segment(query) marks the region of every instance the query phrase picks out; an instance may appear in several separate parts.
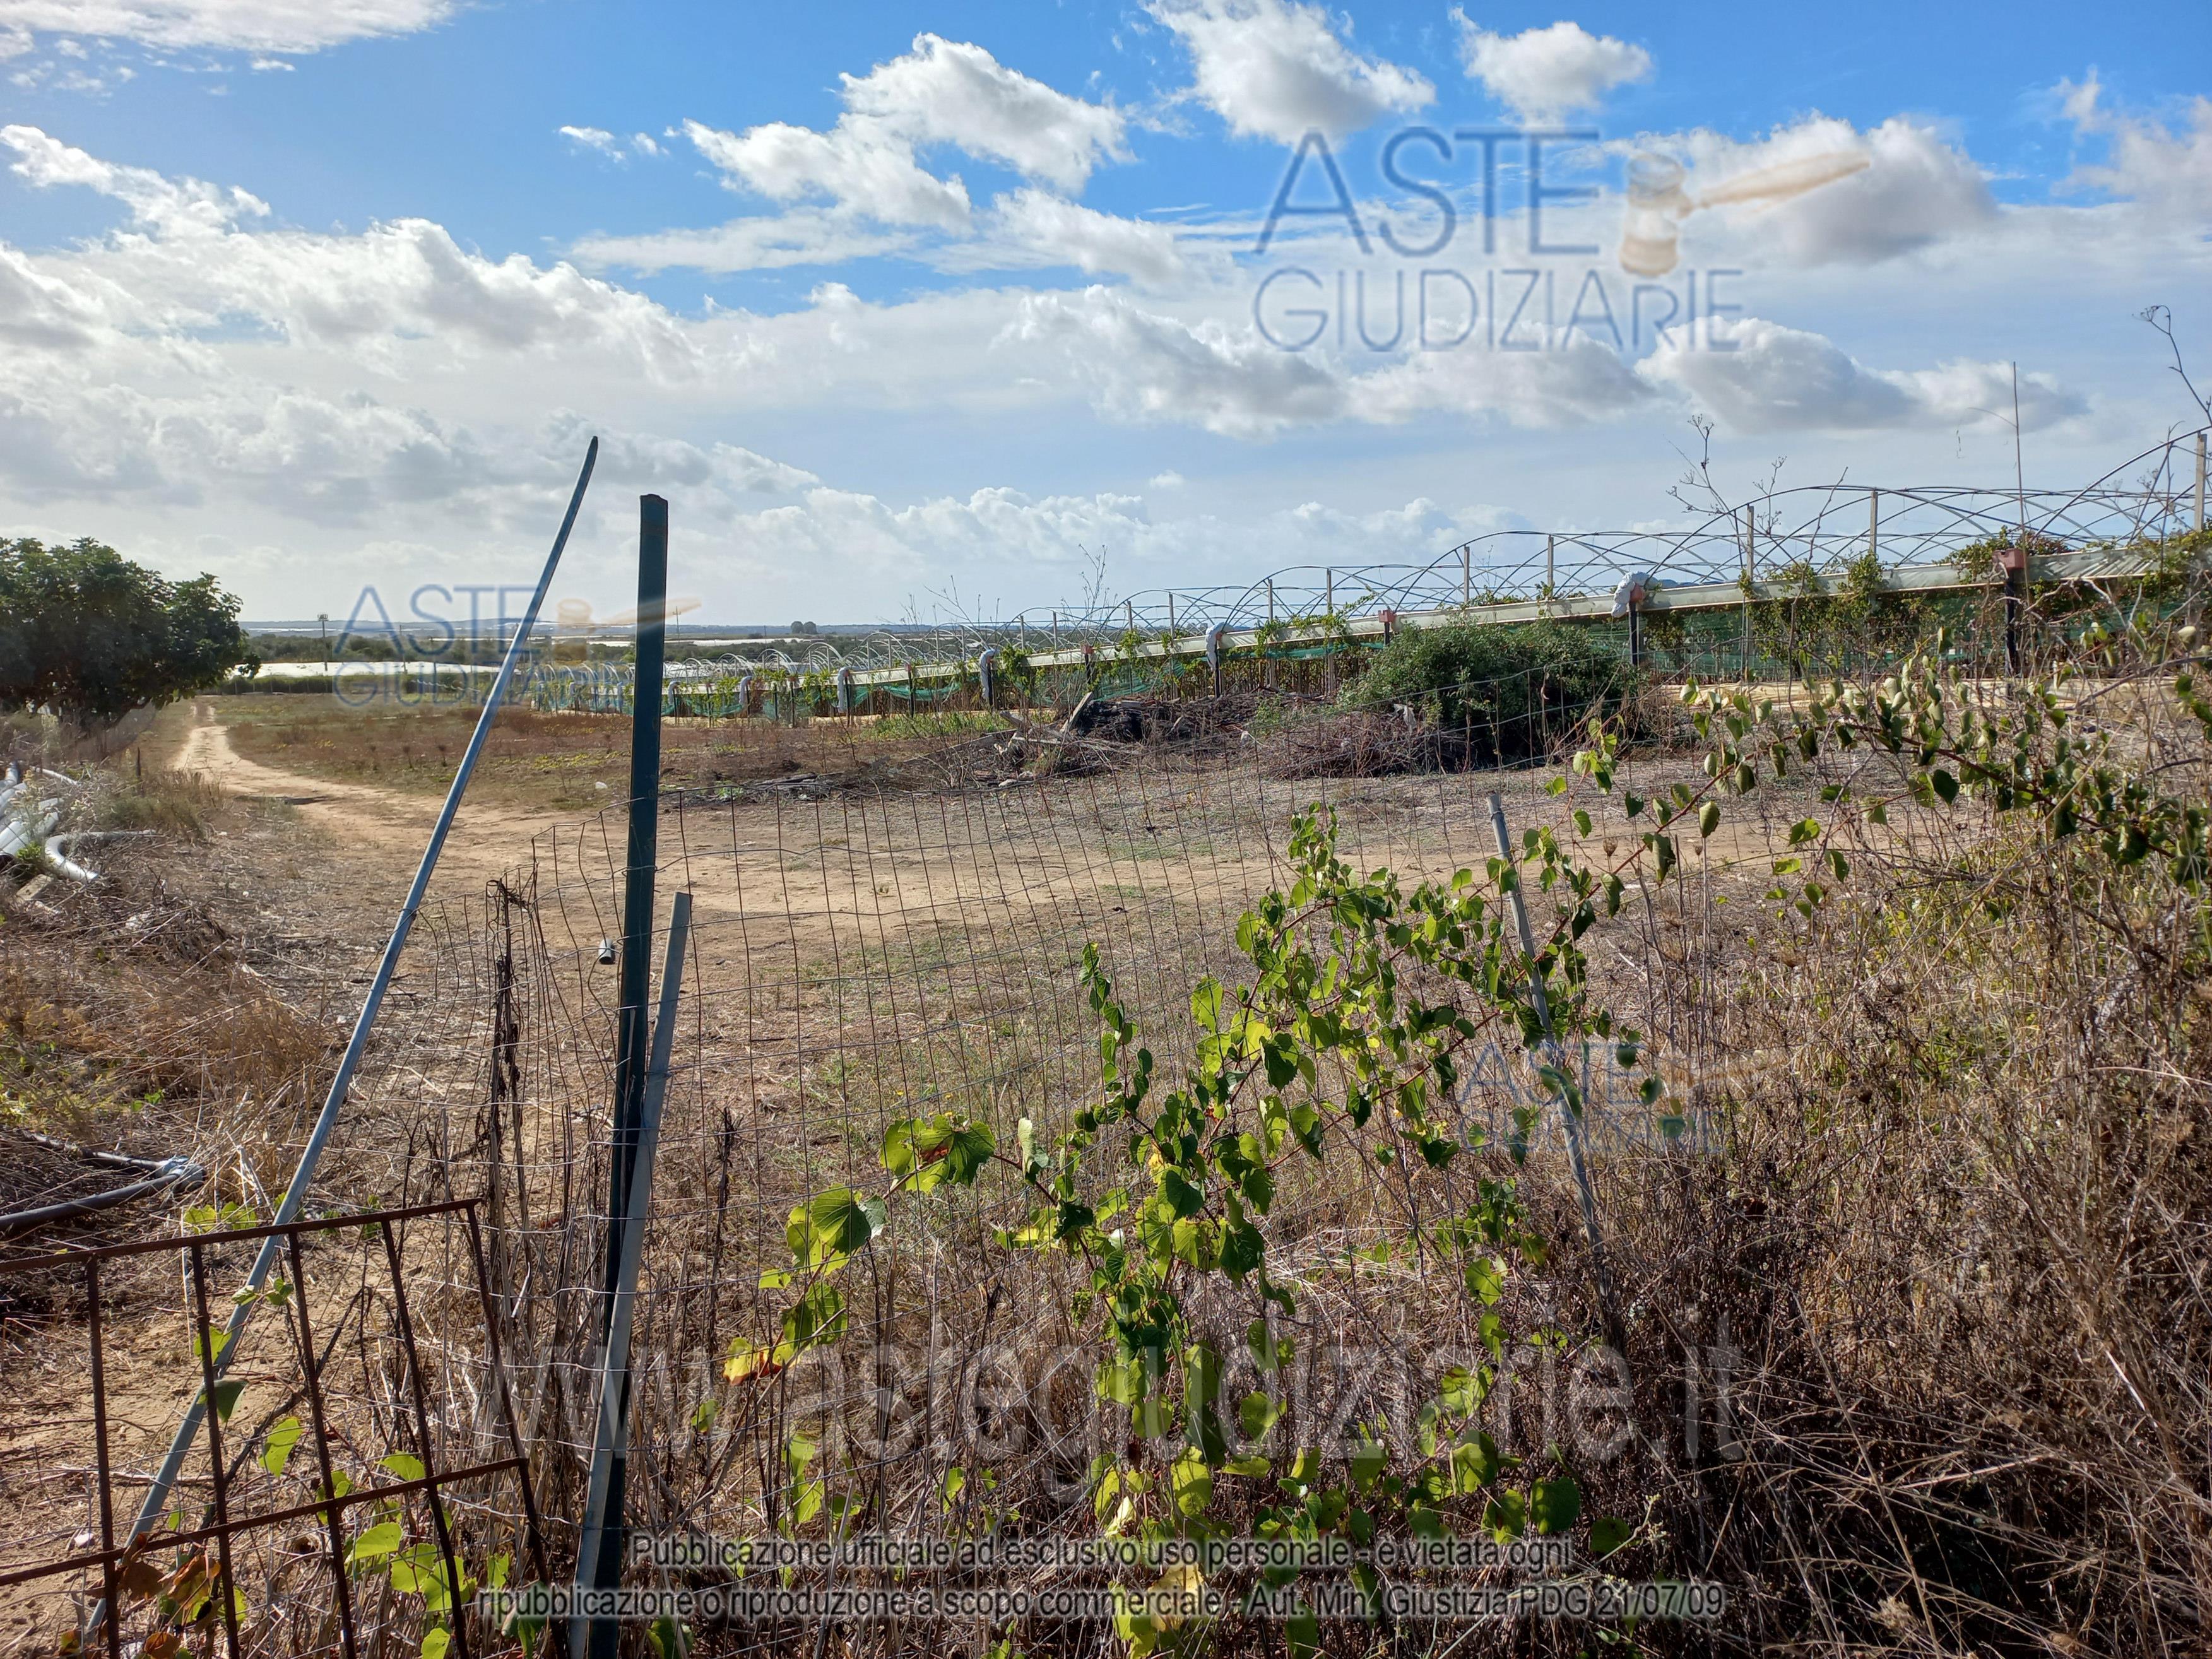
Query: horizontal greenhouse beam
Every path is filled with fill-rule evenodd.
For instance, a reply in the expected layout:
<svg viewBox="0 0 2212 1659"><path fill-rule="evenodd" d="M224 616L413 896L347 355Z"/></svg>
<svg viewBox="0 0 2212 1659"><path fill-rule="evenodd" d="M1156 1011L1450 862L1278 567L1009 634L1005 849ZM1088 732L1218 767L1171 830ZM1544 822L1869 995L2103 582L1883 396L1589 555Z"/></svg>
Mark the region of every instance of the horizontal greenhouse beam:
<svg viewBox="0 0 2212 1659"><path fill-rule="evenodd" d="M1583 621L1611 619L1614 600L1611 592L1446 607L1396 616L1388 628L1379 616L1327 624L1285 623L1272 629L1227 629L1220 635L1223 652L1255 649L1263 642L1276 647L1380 641L1390 632L1468 625L1503 625L1549 619ZM1109 643L1029 653L1026 659L1034 669L1078 668L1088 662L1200 658L1207 651L1207 635L1201 633L1137 641L1133 647ZM2114 550L2032 556L2030 580L2062 583L2093 578L2130 579L2148 573L2153 562L2142 554ZM1747 601L1743 582L1725 581L1652 589L1640 608L1647 616L1737 607ZM1882 590L1900 594L1994 587L2001 579L1996 574L1966 575L1948 563L1901 568L1885 574ZM853 671L850 682L856 690L960 676L973 659ZM1836 587L1824 581L1817 589L1768 580L1751 582L1748 597L1753 603L1768 604L1833 594Z"/></svg>

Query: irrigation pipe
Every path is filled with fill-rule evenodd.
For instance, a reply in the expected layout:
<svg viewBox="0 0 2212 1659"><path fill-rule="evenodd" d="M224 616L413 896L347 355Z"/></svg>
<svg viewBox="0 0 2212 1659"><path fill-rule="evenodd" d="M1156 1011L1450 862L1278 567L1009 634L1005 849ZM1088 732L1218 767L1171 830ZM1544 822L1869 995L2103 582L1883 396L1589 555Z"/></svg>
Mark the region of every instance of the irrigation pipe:
<svg viewBox="0 0 2212 1659"><path fill-rule="evenodd" d="M592 439L564 517L526 611L507 649L463 756L315 1125L272 1223L281 1228L296 1218L319 1161L335 1128L344 1099L471 777L519 662L527 648L538 615L574 527L596 462L599 441ZM207 1392L204 1389L189 1407L129 1533L126 1543L145 1533L161 1515L204 1416ZM213 1363L213 1376L219 1379L239 1349L238 1340L259 1297L242 1295ZM259 1291L284 1247L283 1237L273 1234L264 1241L246 1280L246 1291ZM97 1605L88 1629L97 1630L107 1610L104 1601Z"/></svg>
<svg viewBox="0 0 2212 1659"><path fill-rule="evenodd" d="M163 1159L144 1159L109 1153L88 1153L40 1135L28 1138L57 1149L75 1152L98 1164L150 1172L143 1179L111 1191L0 1216L0 1236L55 1222L77 1218L179 1184L196 1183L205 1178L206 1170L187 1156L179 1155Z"/></svg>

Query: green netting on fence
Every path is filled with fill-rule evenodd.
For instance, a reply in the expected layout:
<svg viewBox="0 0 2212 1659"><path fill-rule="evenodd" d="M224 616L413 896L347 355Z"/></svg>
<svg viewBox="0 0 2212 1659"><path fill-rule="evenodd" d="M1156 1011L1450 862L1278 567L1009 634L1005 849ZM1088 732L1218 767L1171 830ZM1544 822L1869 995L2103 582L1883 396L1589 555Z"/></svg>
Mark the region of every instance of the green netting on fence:
<svg viewBox="0 0 2212 1659"><path fill-rule="evenodd" d="M863 697L871 690L879 692L900 702L911 703L933 703L945 701L969 689L964 682L933 686L892 681L869 687L855 687L856 698Z"/></svg>

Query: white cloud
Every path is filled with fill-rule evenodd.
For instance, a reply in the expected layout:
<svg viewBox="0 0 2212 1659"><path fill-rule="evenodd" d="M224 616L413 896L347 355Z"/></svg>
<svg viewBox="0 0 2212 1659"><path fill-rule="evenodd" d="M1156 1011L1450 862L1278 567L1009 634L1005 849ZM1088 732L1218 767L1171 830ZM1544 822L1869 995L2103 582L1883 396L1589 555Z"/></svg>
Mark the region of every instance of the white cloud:
<svg viewBox="0 0 2212 1659"><path fill-rule="evenodd" d="M0 244L0 340L19 348L58 350L89 345L102 325L99 307L64 283L41 274L21 252Z"/></svg>
<svg viewBox="0 0 2212 1659"><path fill-rule="evenodd" d="M441 21L456 9L455 0L0 0L0 42L42 32L131 40L158 47L234 49L261 52L308 52L365 38L418 32Z"/></svg>
<svg viewBox="0 0 2212 1659"><path fill-rule="evenodd" d="M683 131L732 187L794 205L783 215L739 219L715 229L584 239L577 253L590 264L655 270L682 265L723 272L933 251L941 268L969 270L1073 264L1090 274L1126 270L1146 281L1169 281L1182 273L1172 232L1084 209L1068 200L1101 161L1125 157L1126 117L1112 106L1071 97L1001 64L982 47L921 33L909 53L843 80L844 111L827 130L769 122L734 133L688 119ZM1050 192L1030 185L1000 197L988 220L980 223L963 180L932 173L918 153L929 145L949 145L1050 185Z"/></svg>
<svg viewBox="0 0 2212 1659"><path fill-rule="evenodd" d="M687 119L684 130L696 149L714 165L761 195L782 203L823 196L841 208L890 224L965 228L970 215L970 200L960 179L940 179L919 166L909 142L877 121L857 121L848 114L827 132L783 123L763 124L737 135Z"/></svg>
<svg viewBox="0 0 2212 1659"><path fill-rule="evenodd" d="M646 133L635 133L627 141L604 129L586 125L562 125L556 131L580 149L595 153L617 163L628 161L633 155L657 156L664 153L657 142Z"/></svg>
<svg viewBox="0 0 2212 1659"><path fill-rule="evenodd" d="M2101 86L2094 70L2081 83L2062 82L2059 89L2064 112L2079 133L2106 140L2107 154L2104 162L2081 164L2061 185L2062 190L2093 189L2141 203L2158 211L2182 216L2197 229L2212 210L2212 99L2199 94L2188 102L2185 125L2179 131L2145 117L2108 110L2103 104Z"/></svg>
<svg viewBox="0 0 2212 1659"><path fill-rule="evenodd" d="M1801 266L1879 262L1984 230L1995 223L1999 213L1981 167L1930 125L1898 116L1862 133L1845 120L1815 114L1754 142L1741 143L1703 129L1684 136L1678 145L1692 167L1688 186L1692 196L1772 170L1838 156L1864 156L1866 167L1775 205L1723 210L1736 223L1735 256L1748 261L1775 257ZM1707 234L1703 217L1691 222L1690 238Z"/></svg>
<svg viewBox="0 0 2212 1659"><path fill-rule="evenodd" d="M601 465L628 483L661 489L712 490L719 502L733 505L741 497L793 493L822 483L816 474L731 444L717 442L702 447L677 439L649 434L618 431L602 434ZM548 424L546 446L555 453L580 453L592 430L577 416L562 415Z"/></svg>
<svg viewBox="0 0 2212 1659"><path fill-rule="evenodd" d="M418 219L375 225L358 235L245 230L240 222L267 216L268 207L247 192L102 161L31 126L0 127L0 145L18 154L13 170L37 187L85 186L129 206L136 229L41 265L66 282L80 307L117 332L187 343L196 334L256 329L266 337L356 351L386 373L416 339L434 338L439 356L472 347L507 353L550 348L611 349L654 378L682 378L696 368L693 346L669 314L646 297L588 277L566 264L542 268L520 254L497 262L463 250L441 226Z"/></svg>
<svg viewBox="0 0 2212 1659"><path fill-rule="evenodd" d="M705 230L682 229L629 236L591 236L580 240L574 251L580 261L592 269L620 268L650 275L671 269L690 269L718 274L842 262L913 252L921 245L912 232L873 230L845 213L800 207L779 215L742 218Z"/></svg>
<svg viewBox="0 0 2212 1659"><path fill-rule="evenodd" d="M981 46L925 33L916 36L910 53L875 68L864 76L843 76L844 101L853 115L874 120L914 143L946 143L975 157L994 160L1067 192L1079 192L1097 161L1124 156L1125 117L1115 107L1073 98L1004 65Z"/></svg>
<svg viewBox="0 0 2212 1659"><path fill-rule="evenodd" d="M136 222L170 235L216 234L245 217L266 217L268 205L241 189L224 189L191 179L172 180L152 170L108 163L54 139L37 127L19 125L0 127L0 145L17 152L11 170L36 187L78 185L125 204Z"/></svg>
<svg viewBox="0 0 2212 1659"><path fill-rule="evenodd" d="M1730 349L1692 349L1679 339L1663 346L1638 368L1647 380L1684 391L1731 430L1746 433L1812 429L1850 430L1910 427L1952 427L2010 418L2011 372L2008 364L1954 359L1929 370L1899 371L1869 368L1825 337L1748 317L1717 332ZM2021 376L2021 426L2029 431L2085 414L2087 401L2046 374Z"/></svg>
<svg viewBox="0 0 2212 1659"><path fill-rule="evenodd" d="M1565 20L1508 37L1484 30L1455 5L1451 14L1460 31L1462 58L1469 76L1480 82L1492 96L1526 121L1537 124L1598 106L1613 88L1650 78L1653 65L1650 53L1643 47L1610 36L1593 35L1577 22Z"/></svg>
<svg viewBox="0 0 2212 1659"><path fill-rule="evenodd" d="M951 269L1074 266L1088 275L1125 274L1143 283L1163 287L1180 281L1189 273L1172 229L1165 225L1110 216L1036 189L1025 188L996 198L983 241L951 249L939 262Z"/></svg>
<svg viewBox="0 0 2212 1659"><path fill-rule="evenodd" d="M1070 593L1081 586L1089 557L1103 550L1111 580L1124 592L1200 586L1291 563L1341 562L1347 545L1371 561L1426 560L1494 523L1495 513L1480 507L1452 513L1425 497L1365 512L1346 511L1310 499L1293 507L1224 520L1206 514L1159 519L1143 497L1111 492L1036 496L999 486L898 505L865 491L826 488L807 491L799 501L746 514L734 526L750 592L762 580L833 561L839 570L866 572L878 589L889 583L937 584L956 575L963 592L985 591L999 581L1018 583L1040 617L1035 600L1058 582Z"/></svg>
<svg viewBox="0 0 2212 1659"><path fill-rule="evenodd" d="M1360 56L1345 43L1322 8L1295 0L1150 0L1149 12L1182 40L1193 58L1196 96L1218 113L1235 133L1294 144L1309 131L1319 131L1334 139L1364 127L1387 113L1422 109L1433 100L1434 88L1423 76L1386 60Z"/></svg>
<svg viewBox="0 0 2212 1659"><path fill-rule="evenodd" d="M1376 353L1367 360L1285 349L1249 326L1230 327L1208 317L1191 321L1142 308L1119 291L1095 286L1081 295L1031 295L1002 339L1060 352L1066 366L1089 383L1101 408L1117 418L1139 423L1186 423L1233 437L1267 437L1291 428L1346 421L1394 425L1429 414L1500 417L1518 427L1553 427L1604 420L1651 401L1652 390L1616 352L1579 333L1544 351L1499 351L1475 349Z"/></svg>
<svg viewBox="0 0 2212 1659"><path fill-rule="evenodd" d="M1095 286L1079 295L1042 295L1027 297L1005 338L1058 349L1066 364L1091 384L1102 406L1116 417L1133 422L1189 423L1230 435L1261 436L1292 425L1316 424L1340 417L1346 406L1343 383L1318 358L1280 349L1249 329L1231 330L1207 319L1193 324L1139 308L1115 290Z"/></svg>
<svg viewBox="0 0 2212 1659"><path fill-rule="evenodd" d="M962 232L970 224L973 204L960 177L941 178L921 165L916 151L924 145L949 144L972 156L1000 162L1068 191L1079 191L1099 161L1123 155L1124 117L1114 108L1075 99L1005 66L980 47L925 33L916 37L911 52L860 76L843 76L845 111L827 131L775 121L732 133L687 119L683 129L696 149L733 184L780 203L826 200L833 211L885 224Z"/></svg>
<svg viewBox="0 0 2212 1659"><path fill-rule="evenodd" d="M590 126L562 125L557 130L560 136L566 137L580 148L594 151L619 160L622 153L621 144L612 133L603 129Z"/></svg>
<svg viewBox="0 0 2212 1659"><path fill-rule="evenodd" d="M1355 419L1378 424L1397 424L1429 414L1496 416L1516 427L1535 428L1573 427L1611 420L1650 403L1650 390L1618 352L1578 331L1544 350L1449 349L1415 353L1354 379L1349 387L1348 413Z"/></svg>

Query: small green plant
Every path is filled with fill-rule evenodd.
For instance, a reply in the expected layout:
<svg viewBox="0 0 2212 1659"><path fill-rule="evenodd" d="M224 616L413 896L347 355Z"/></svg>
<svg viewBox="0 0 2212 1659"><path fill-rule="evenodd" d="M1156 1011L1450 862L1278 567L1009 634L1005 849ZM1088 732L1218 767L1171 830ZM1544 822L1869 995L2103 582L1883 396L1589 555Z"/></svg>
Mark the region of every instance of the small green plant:
<svg viewBox="0 0 2212 1659"><path fill-rule="evenodd" d="M1094 1510L1107 1534L1145 1540L1217 1536L1225 1511L1250 1505L1261 1537L1366 1545L1382 1531L1425 1536L1478 1529L1499 1540L1571 1530L1582 1516L1581 1486L1553 1452L1529 1462L1504 1454L1480 1422L1511 1340L1565 1347L1578 1337L1550 1322L1512 1333L1510 1291L1553 1251L1522 1206L1516 1172L1545 1111L1583 1114L1580 1086L1559 1044L1609 1043L1625 1068L1644 1064L1641 1039L1594 1001L1577 940L1601 913L1619 911L1620 877L1577 865L1548 830L1528 832L1515 855L1408 890L1387 870L1361 877L1337 856L1334 814L1316 807L1297 819L1289 850L1296 879L1242 917L1236 940L1252 976L1234 988L1207 977L1190 994L1196 1049L1179 1083L1166 1085L1091 945L1083 954L1082 988L1100 1030L1099 1093L1055 1136L1024 1117L1008 1149L982 1121L950 1112L894 1122L883 1139L881 1189L830 1188L792 1210L786 1235L793 1261L762 1284L798 1291L773 1334L733 1340L723 1370L731 1382L772 1377L846 1332L847 1304L833 1280L885 1231L894 1200L975 1182L994 1164L1021 1182L1033 1201L1029 1220L995 1235L1002 1249L1060 1254L1080 1271L1073 1313L1097 1345L1096 1395L1127 1414L1127 1431L1090 1470ZM1406 1458L1389 1422L1366 1423L1341 1462L1287 1438L1297 1295L1274 1266L1269 1222L1280 1184L1333 1161L1363 1165L1407 1200L1364 1257L1435 1253L1453 1265L1489 1359L1445 1373ZM1529 1054L1538 1092L1498 1146L1458 1123L1452 1101L1470 1054L1497 1040ZM1182 1641L1176 1620L1133 1604L1118 1622L1133 1656ZM1553 903L1544 945L1531 960L1512 931L1513 895L1530 884ZM799 1526L823 1510L818 1487L794 1441L782 1524ZM1411 1200L1462 1159L1480 1160L1456 1205L1439 1208ZM1242 1348L1261 1382L1238 1399L1226 1392ZM1221 1325L1219 1309L1242 1303L1241 1329ZM1622 1523L1597 1517L1600 1541L1622 1535ZM1292 1611L1292 1633L1313 1626L1310 1608ZM1648 1103L1663 1092L1655 1073L1643 1085ZM1587 1308L1583 1329L1613 1322Z"/></svg>

